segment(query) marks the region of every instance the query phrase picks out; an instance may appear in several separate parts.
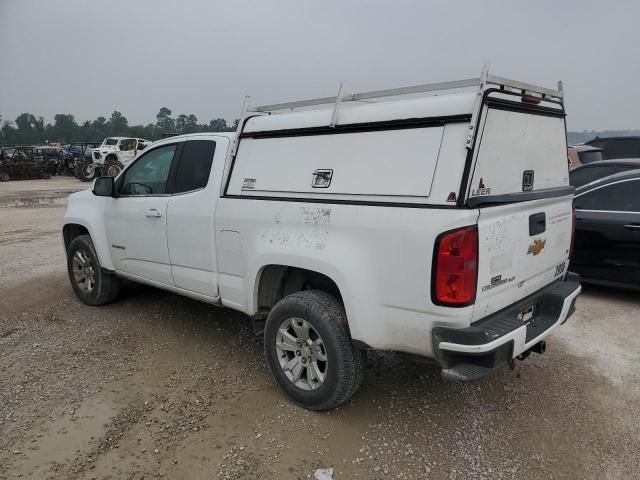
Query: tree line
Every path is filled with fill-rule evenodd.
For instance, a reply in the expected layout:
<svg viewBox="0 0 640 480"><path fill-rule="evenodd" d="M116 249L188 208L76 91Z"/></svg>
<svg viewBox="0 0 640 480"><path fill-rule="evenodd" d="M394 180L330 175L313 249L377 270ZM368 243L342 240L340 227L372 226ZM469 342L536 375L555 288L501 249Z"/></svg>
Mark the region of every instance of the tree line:
<svg viewBox="0 0 640 480"><path fill-rule="evenodd" d="M46 123L42 116L37 117L30 113L24 113L18 116L14 121L3 120L0 115L0 144L42 144L54 142L59 142L63 144L73 142L101 142L105 137L114 136L127 136L155 140L160 139L163 133L176 133L181 134L201 132L211 132L232 131L236 129L237 119L230 126L224 118L215 118L206 123L198 123L197 117L193 114L181 114L174 118L170 109L166 107L162 107L156 116L156 122L145 125L130 125L126 117L120 111L114 111L109 118L101 116L92 121L77 122L72 114L55 114L53 123Z"/></svg>

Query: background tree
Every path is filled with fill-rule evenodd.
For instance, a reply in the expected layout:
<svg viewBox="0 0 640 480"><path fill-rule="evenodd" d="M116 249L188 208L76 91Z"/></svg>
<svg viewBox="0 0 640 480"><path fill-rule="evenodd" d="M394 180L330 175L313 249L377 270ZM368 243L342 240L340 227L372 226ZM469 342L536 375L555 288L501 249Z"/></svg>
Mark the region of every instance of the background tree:
<svg viewBox="0 0 640 480"><path fill-rule="evenodd" d="M175 131L175 124L173 118L171 117L172 111L166 107L162 107L156 116L157 121L156 125L161 133L170 133Z"/></svg>
<svg viewBox="0 0 640 480"><path fill-rule="evenodd" d="M215 132L224 132L228 130L228 126L226 120L222 118L215 118L217 119L212 119L209 123L209 130Z"/></svg>
<svg viewBox="0 0 640 480"><path fill-rule="evenodd" d="M128 121L124 115L118 111L114 111L111 116L107 123L108 125L108 129L113 136L123 136L127 135L128 127Z"/></svg>
<svg viewBox="0 0 640 480"><path fill-rule="evenodd" d="M77 134L79 128L73 115L69 114L58 114L54 116L54 121L53 128L49 129L49 132L52 137L52 139L44 139L46 140L55 141L53 138L57 139L57 141L66 142L74 141L74 135Z"/></svg>
<svg viewBox="0 0 640 480"><path fill-rule="evenodd" d="M82 141L100 142L107 136L129 136L157 141L165 133L183 133L235 131L238 123L237 118L230 127L225 118L215 117L207 123L199 124L195 114L180 114L176 120L172 116L172 111L167 107L161 107L156 116L156 122L145 125L129 125L127 118L120 111L114 111L107 120L105 116L100 116L93 120L86 120L79 125L72 114L55 114L53 123L46 123L43 117L28 113L22 113L13 122L6 120L0 115L0 144L43 144L47 142L55 142L66 143Z"/></svg>

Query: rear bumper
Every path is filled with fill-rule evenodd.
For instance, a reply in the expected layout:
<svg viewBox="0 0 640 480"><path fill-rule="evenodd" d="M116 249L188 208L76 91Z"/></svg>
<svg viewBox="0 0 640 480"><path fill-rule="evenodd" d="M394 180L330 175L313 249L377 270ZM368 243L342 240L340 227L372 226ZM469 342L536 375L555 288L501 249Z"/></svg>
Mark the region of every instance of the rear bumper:
<svg viewBox="0 0 640 480"><path fill-rule="evenodd" d="M569 272L564 279L555 282L499 312L473 323L469 328L455 329L444 327L437 327L432 331L434 356L442 367L442 374L445 379L460 381L476 380L490 374L519 356L527 353L533 349L543 340L558 326L565 322L575 312L575 301L581 290L579 275ZM521 313L532 307L532 319L523 319Z"/></svg>

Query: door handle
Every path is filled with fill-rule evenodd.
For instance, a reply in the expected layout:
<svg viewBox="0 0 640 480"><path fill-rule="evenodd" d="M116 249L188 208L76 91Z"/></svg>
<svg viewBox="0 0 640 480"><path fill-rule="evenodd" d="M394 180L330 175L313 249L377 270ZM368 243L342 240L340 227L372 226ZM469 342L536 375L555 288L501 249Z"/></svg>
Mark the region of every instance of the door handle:
<svg viewBox="0 0 640 480"><path fill-rule="evenodd" d="M640 224L628 224L623 226L625 227L623 228L630 230L640 230Z"/></svg>
<svg viewBox="0 0 640 480"><path fill-rule="evenodd" d="M150 209L148 209L145 215L147 216L145 217L161 217L162 215L161 211L157 210L159 209L152 208Z"/></svg>

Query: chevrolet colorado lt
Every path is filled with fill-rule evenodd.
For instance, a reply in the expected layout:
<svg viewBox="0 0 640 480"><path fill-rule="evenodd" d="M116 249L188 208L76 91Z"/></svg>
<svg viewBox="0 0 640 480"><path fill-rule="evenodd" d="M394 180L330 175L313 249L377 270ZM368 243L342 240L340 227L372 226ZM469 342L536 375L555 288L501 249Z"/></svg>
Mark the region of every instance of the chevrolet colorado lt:
<svg viewBox="0 0 640 480"><path fill-rule="evenodd" d="M460 381L476 380L533 352L543 353L547 336L573 313L580 288L579 276L567 271L573 232L573 189L569 184L563 92L494 76L484 72L480 78L348 95L341 90L337 96L261 107L244 106L236 133L207 133L176 136L152 143L116 176L96 178L92 189L71 195L64 220L63 237L71 286L85 304L98 306L116 299L123 277L251 315L258 333L263 333L265 356L274 379L293 402L318 411L335 407L351 397L363 381L367 349L402 351L436 360L445 379Z"/></svg>

